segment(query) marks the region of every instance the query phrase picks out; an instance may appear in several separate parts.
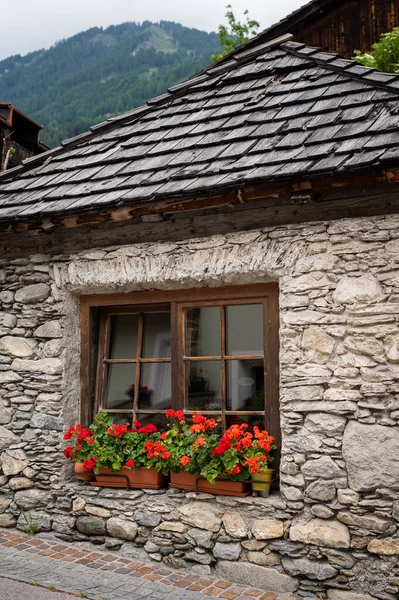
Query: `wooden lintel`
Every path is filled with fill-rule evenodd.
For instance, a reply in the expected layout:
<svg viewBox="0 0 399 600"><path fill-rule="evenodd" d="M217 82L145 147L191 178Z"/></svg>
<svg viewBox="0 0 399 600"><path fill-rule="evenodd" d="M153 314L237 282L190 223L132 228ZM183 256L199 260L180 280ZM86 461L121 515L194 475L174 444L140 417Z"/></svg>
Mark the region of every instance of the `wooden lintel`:
<svg viewBox="0 0 399 600"><path fill-rule="evenodd" d="M313 201L299 204L292 195L286 199L271 199L240 203L207 211L202 209L192 213L178 213L168 216L159 222L144 222L140 219L131 219L126 221L97 223L68 228L59 227L49 231L16 232L12 235L0 235L0 255L10 257L25 256L30 253L68 253L82 249L135 243L185 240L202 236L219 235L293 223L318 221L399 213L399 187L391 184L383 184L376 186L374 182L370 186L359 189L335 190Z"/></svg>
<svg viewBox="0 0 399 600"><path fill-rule="evenodd" d="M93 211L67 215L58 215L41 219L37 217L31 220L7 222L0 223L0 234L21 233L31 231L45 231L49 233L53 230L74 228L79 226L98 225L116 222L132 222L146 215L160 214L167 215L218 209L237 204L264 201L268 201L272 204L285 202L290 198L292 193L303 191L313 192L314 196L320 198L331 193L359 189L374 185L399 182L399 169L376 169L371 168L367 171L361 171L357 173L343 174L338 173L309 180L285 181L237 187L229 190L224 194L167 200L162 200L130 206L119 207L112 210Z"/></svg>
<svg viewBox="0 0 399 600"><path fill-rule="evenodd" d="M315 194L325 194L335 190L347 189L351 188L356 189L371 185L377 182L377 175L375 169L370 168L370 171L347 174L335 174L334 176L319 178L315 179L312 183L312 189Z"/></svg>

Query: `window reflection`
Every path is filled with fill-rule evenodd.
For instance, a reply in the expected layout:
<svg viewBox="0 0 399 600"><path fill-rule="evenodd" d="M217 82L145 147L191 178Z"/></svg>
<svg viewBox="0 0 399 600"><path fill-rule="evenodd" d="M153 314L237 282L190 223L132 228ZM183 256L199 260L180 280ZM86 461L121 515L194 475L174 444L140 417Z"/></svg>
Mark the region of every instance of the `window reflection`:
<svg viewBox="0 0 399 600"><path fill-rule="evenodd" d="M133 409L134 389L134 385L136 368L136 364L109 364L106 368L108 373L107 379L104 404L105 408L114 409Z"/></svg>
<svg viewBox="0 0 399 600"><path fill-rule="evenodd" d="M112 419L115 424L122 425L128 425L128 428L131 428L132 424L133 416L133 414L119 413L108 413L108 416Z"/></svg>
<svg viewBox="0 0 399 600"><path fill-rule="evenodd" d="M263 307L260 303L259 305L248 305L226 306L226 354L229 356L255 355L263 355Z"/></svg>
<svg viewBox="0 0 399 600"><path fill-rule="evenodd" d="M138 405L139 409L154 409L165 410L171 407L171 363L148 363L141 365L141 382Z"/></svg>
<svg viewBox="0 0 399 600"><path fill-rule="evenodd" d="M220 325L220 307L202 307L200 308L191 308L185 310L185 355L193 357L206 356L220 356L221 352Z"/></svg>
<svg viewBox="0 0 399 600"><path fill-rule="evenodd" d="M170 358L171 352L170 313L155 313L153 314L146 314L144 318L143 352L141 357L145 358Z"/></svg>
<svg viewBox="0 0 399 600"><path fill-rule="evenodd" d="M231 425L236 424L246 423L248 426L248 431L252 431L253 427L256 426L261 430L265 429L264 417L260 415L255 415L251 416L247 415L232 415L226 414L226 428L229 428Z"/></svg>
<svg viewBox="0 0 399 600"><path fill-rule="evenodd" d="M251 412L264 410L264 368L263 359L251 359L247 360L235 360L227 362L227 410Z"/></svg>
<svg viewBox="0 0 399 600"><path fill-rule="evenodd" d="M109 318L109 329L110 333L108 358L115 359L131 359L136 357L137 347L138 315L114 315Z"/></svg>
<svg viewBox="0 0 399 600"><path fill-rule="evenodd" d="M221 365L220 361L197 361L186 364L186 385L188 397L188 410L220 410L222 401L221 378Z"/></svg>

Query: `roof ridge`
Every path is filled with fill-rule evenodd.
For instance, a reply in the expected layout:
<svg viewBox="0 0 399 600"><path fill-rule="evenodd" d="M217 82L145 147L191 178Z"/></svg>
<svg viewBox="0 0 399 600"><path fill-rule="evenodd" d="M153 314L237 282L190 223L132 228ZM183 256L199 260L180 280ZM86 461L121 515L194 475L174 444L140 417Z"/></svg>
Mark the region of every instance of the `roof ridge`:
<svg viewBox="0 0 399 600"><path fill-rule="evenodd" d="M280 44L286 51L295 56L302 58L306 57L320 66L335 72L348 75L353 79L357 81L366 82L375 87L383 89L385 91L395 92L399 94L399 75L384 72L368 67L362 65L353 60L346 59L336 53L332 53L325 51L321 48L308 46L305 43L288 41Z"/></svg>

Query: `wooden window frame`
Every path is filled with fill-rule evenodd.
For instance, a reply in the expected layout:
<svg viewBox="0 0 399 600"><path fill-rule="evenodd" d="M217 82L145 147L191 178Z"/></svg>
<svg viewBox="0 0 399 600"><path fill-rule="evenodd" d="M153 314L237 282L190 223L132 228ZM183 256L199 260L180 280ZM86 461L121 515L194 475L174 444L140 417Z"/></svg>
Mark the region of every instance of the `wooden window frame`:
<svg viewBox="0 0 399 600"><path fill-rule="evenodd" d="M134 359L119 361L124 363L171 362L172 394L172 408L182 408L184 400L184 388L183 365L187 362L204 359L184 356L184 323L183 312L185 308L193 307L250 304L263 304L265 400L265 412L230 411L226 412L226 382L222 384L223 394L222 413L233 415L264 415L267 427L280 447L279 380L279 328L278 285L274 283L263 284L247 285L174 291L136 292L125 294L88 295L80 298L81 357L80 400L80 419L83 424L88 426L101 405L103 375L101 370L107 362L118 362L118 359L112 361L104 358L104 350L106 343L106 323L110 314L121 314L141 312L157 312L166 306L170 307L171 321L171 359L144 359L137 355ZM228 356L224 355L225 323L222 315L221 332L221 356L205 358L215 358L222 361L222 377L225 381L226 362L230 360L240 360L238 356ZM93 309L101 309L98 360L93 343ZM134 406L137 410L139 387L139 368L136 368L136 378ZM138 412L147 414L163 412L155 409L145 409ZM206 414L219 414L219 411L200 411ZM124 413L123 409L114 412ZM143 330L141 317L141 336ZM124 412L131 414L130 409ZM189 414L193 411L184 411Z"/></svg>

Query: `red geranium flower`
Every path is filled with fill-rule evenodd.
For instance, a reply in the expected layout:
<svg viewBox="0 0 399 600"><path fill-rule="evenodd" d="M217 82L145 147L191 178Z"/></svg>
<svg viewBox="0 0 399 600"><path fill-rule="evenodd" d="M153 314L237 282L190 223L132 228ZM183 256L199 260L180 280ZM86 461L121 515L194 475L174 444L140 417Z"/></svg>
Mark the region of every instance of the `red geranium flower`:
<svg viewBox="0 0 399 600"><path fill-rule="evenodd" d="M229 439L225 437L222 437L217 447L212 450L212 456L214 457L220 455L224 453L231 448L231 443Z"/></svg>
<svg viewBox="0 0 399 600"><path fill-rule="evenodd" d="M138 429L138 433L141 433L149 435L158 431L157 427L155 425L151 424L148 424Z"/></svg>
<svg viewBox="0 0 399 600"><path fill-rule="evenodd" d="M67 446L64 450L63 452L65 457L72 460L74 458L74 454L75 454L73 450L72 446Z"/></svg>

